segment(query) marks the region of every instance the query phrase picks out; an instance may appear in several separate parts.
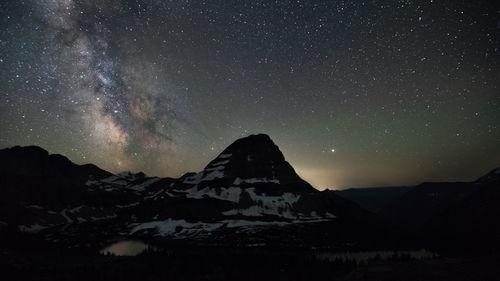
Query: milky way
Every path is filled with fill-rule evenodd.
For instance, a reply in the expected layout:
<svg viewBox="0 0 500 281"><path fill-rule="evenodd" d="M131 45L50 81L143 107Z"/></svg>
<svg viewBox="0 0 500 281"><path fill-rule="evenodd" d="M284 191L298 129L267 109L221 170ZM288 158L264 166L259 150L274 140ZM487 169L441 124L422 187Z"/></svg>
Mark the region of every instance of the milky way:
<svg viewBox="0 0 500 281"><path fill-rule="evenodd" d="M77 163L91 162L111 171L143 171L151 175L176 177L190 171L197 171L235 139L253 133L268 133L300 174L318 188L382 185L413 184L428 180L471 180L500 164L500 128L499 8L488 0L465 3L454 1L236 1L88 1L68 0L34 1L1 2L0 65L0 146L39 145L54 153L64 154Z"/></svg>

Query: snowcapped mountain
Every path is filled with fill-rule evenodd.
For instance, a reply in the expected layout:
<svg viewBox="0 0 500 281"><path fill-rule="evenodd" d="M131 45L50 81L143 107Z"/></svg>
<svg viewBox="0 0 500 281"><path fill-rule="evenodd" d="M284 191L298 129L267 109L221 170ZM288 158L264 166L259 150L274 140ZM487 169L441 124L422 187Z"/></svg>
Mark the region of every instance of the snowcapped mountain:
<svg viewBox="0 0 500 281"><path fill-rule="evenodd" d="M2 163L2 193L8 195L1 198L0 217L2 227L23 232L37 233L54 242L64 242L69 245L96 243L110 237L123 236L139 237L143 239L181 240L207 244L250 245L275 242L288 245L347 243L358 238L360 233L368 233L367 229L375 230L380 222L374 215L361 209L355 204L329 191L320 192L299 177L269 136L260 134L237 140L227 148L198 173L189 173L178 179L148 177L144 174L127 172L113 175L91 165L78 166L60 155L50 155L42 149L33 147L4 149L0 151Z"/></svg>
<svg viewBox="0 0 500 281"><path fill-rule="evenodd" d="M227 148L216 158L207 165L203 171L195 174L188 174L176 181L151 198L152 200L179 199L193 201L193 205L204 204L200 199L210 199L214 201L221 201L218 208L214 209L213 217L223 216L227 218L234 217L243 218L272 217L277 220L284 219L292 219L302 221L334 218L335 216L319 204L317 209L312 209L308 201L312 200L319 192L298 176L279 150L267 135L254 135L238 140Z"/></svg>
<svg viewBox="0 0 500 281"><path fill-rule="evenodd" d="M253 135L236 141L206 166L204 170L195 174L187 174L180 178L150 197L146 197L143 203L149 211L139 219L145 221L131 224L131 234L145 233L176 238L213 235L216 231L234 228L252 228L252 232L263 227L326 222L336 219L336 209L323 200L326 194L319 192L298 176L277 147L267 135Z"/></svg>
<svg viewBox="0 0 500 281"><path fill-rule="evenodd" d="M259 134L240 139L236 141L227 148L216 158L208 164L202 172L186 177L183 181L184 184L203 188L209 186L242 186L243 189L249 185L256 186L266 186L271 190L278 191L278 190L303 193L317 191L297 175L289 163L285 161L283 154L267 135Z"/></svg>

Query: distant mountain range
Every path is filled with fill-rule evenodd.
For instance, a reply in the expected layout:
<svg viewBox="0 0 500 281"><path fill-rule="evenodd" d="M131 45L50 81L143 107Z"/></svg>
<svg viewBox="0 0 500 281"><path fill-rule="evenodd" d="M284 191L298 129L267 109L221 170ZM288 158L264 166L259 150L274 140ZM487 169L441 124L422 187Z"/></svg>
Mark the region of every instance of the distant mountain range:
<svg viewBox="0 0 500 281"><path fill-rule="evenodd" d="M65 247L95 248L117 237L130 237L159 242L250 247L255 246L268 246L292 248L317 248L340 249L360 247L373 247L390 243L393 233L387 225L374 214L343 198L332 191L318 191L296 174L279 149L267 135L259 134L237 140L214 159L200 173L189 173L177 179L148 177L144 174L127 172L114 175L93 165L77 165L60 155L50 155L40 147L16 147L0 150L0 230L6 233L29 233L55 244Z"/></svg>
<svg viewBox="0 0 500 281"><path fill-rule="evenodd" d="M416 236L428 245L450 249L457 247L457 249L499 251L500 247L500 168L496 168L473 182L457 182L451 183L443 182L425 183L412 187L400 187L351 189L335 192L340 196L358 203L362 207L375 213L389 223Z"/></svg>

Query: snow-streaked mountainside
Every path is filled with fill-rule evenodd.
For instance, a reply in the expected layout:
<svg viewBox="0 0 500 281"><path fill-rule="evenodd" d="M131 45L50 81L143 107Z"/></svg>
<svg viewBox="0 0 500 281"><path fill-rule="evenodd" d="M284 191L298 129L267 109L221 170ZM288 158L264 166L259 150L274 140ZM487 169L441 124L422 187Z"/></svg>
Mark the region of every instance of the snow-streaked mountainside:
<svg viewBox="0 0 500 281"><path fill-rule="evenodd" d="M189 173L178 179L149 177L142 173L123 172L115 176L92 165L79 166L58 155L50 155L39 147L16 147L0 151L2 179L1 191L0 228L39 234L51 241L77 245L90 244L105 237L130 236L145 238L184 240L212 244L225 243L243 245L266 241L277 236L291 243L305 243L307 237L319 232L324 239L334 239L344 231L354 232L361 227L374 224L377 220L373 215L361 209L355 204L343 199L329 191L319 192L299 177L269 136L260 134L237 140L215 158L200 173Z"/></svg>

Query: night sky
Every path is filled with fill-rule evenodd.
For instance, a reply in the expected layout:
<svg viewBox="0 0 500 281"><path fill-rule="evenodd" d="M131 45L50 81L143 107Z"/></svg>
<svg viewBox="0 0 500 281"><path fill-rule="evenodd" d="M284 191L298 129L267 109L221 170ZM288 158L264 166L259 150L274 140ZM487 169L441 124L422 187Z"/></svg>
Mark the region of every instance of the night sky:
<svg viewBox="0 0 500 281"><path fill-rule="evenodd" d="M318 189L415 184L425 181L449 181L472 180L500 165L500 10L497 1L263 1L162 1L9 0L0 2L0 148L18 145L38 145L54 153L63 154L76 163L93 163L109 171L144 171L147 175L177 177L186 172L198 171L235 139L255 133L268 133L298 173Z"/></svg>

